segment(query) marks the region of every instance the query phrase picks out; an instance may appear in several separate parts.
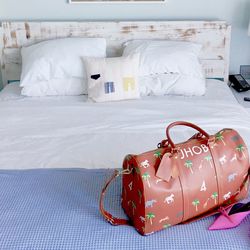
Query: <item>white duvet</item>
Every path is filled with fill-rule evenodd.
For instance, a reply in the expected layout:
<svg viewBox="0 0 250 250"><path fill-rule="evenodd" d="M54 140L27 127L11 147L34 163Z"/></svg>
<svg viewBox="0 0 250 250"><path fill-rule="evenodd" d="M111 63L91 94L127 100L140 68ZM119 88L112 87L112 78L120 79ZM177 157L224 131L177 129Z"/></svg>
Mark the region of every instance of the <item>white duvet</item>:
<svg viewBox="0 0 250 250"><path fill-rule="evenodd" d="M71 97L24 98L19 95L20 89L13 84L0 93L0 169L59 168L116 168L121 167L124 156L129 153L136 154L156 148L157 144L165 137L165 129L168 124L177 120L183 120L195 123L212 134L225 127L234 128L240 132L250 149L250 114L239 105L225 83L210 79L207 83L208 88L206 96L200 97L184 97L176 96L148 97L138 100L108 103L93 103L85 102L84 96ZM175 142L186 140L194 134L194 130L183 127L172 130L172 136Z"/></svg>

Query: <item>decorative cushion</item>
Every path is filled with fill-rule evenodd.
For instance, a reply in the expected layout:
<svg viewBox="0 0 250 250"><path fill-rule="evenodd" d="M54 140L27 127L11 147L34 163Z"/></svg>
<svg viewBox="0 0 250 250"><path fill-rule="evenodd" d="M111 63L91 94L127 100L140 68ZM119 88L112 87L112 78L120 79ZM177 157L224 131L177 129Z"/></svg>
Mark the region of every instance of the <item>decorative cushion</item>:
<svg viewBox="0 0 250 250"><path fill-rule="evenodd" d="M124 57L106 58L84 58L85 66L87 74L88 84L88 96L90 100L97 102L102 102L123 100L130 99L136 99L140 97L138 83L137 79L139 60L139 54L135 54Z"/></svg>

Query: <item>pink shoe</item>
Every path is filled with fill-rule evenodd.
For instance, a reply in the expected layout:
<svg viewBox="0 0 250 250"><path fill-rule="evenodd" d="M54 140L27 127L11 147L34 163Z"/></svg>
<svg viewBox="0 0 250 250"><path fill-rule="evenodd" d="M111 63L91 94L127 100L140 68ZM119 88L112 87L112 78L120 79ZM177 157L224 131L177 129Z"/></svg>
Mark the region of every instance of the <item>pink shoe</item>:
<svg viewBox="0 0 250 250"><path fill-rule="evenodd" d="M243 221L246 216L250 214L250 202L249 202L245 204L241 203L236 204L226 209L226 210L223 208L220 209L221 214L214 222L209 228L209 230L215 230L228 229L236 227Z"/></svg>

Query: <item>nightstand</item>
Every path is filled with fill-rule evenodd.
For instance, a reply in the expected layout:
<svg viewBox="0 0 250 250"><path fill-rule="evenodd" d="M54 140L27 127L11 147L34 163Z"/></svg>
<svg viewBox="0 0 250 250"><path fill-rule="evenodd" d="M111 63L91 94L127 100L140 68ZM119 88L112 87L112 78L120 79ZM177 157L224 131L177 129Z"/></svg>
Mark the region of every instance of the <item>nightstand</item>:
<svg viewBox="0 0 250 250"><path fill-rule="evenodd" d="M231 86L230 88L235 97L239 103L241 105L247 109L248 109L249 113L250 111L250 102L244 101L244 97L249 97L250 99L250 90L245 92L238 92L234 89Z"/></svg>

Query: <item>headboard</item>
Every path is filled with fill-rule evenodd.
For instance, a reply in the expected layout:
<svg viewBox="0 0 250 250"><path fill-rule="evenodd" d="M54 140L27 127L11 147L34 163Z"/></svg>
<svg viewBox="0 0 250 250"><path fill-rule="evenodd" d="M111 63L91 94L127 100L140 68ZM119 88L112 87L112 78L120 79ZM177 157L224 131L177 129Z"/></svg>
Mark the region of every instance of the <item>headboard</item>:
<svg viewBox="0 0 250 250"><path fill-rule="evenodd" d="M104 21L100 22L2 22L0 25L0 56L2 76L4 85L11 81L20 79L21 67L20 47L30 45L45 40L63 37L104 37L107 41L107 52L108 56L119 56L122 52L122 45L125 41L133 39L157 39L176 40L191 41L199 43L203 45L202 52L200 58L206 73L207 78L222 78L226 81L228 80L230 39L231 28L225 21L140 21L118 22L113 21L109 22Z"/></svg>

